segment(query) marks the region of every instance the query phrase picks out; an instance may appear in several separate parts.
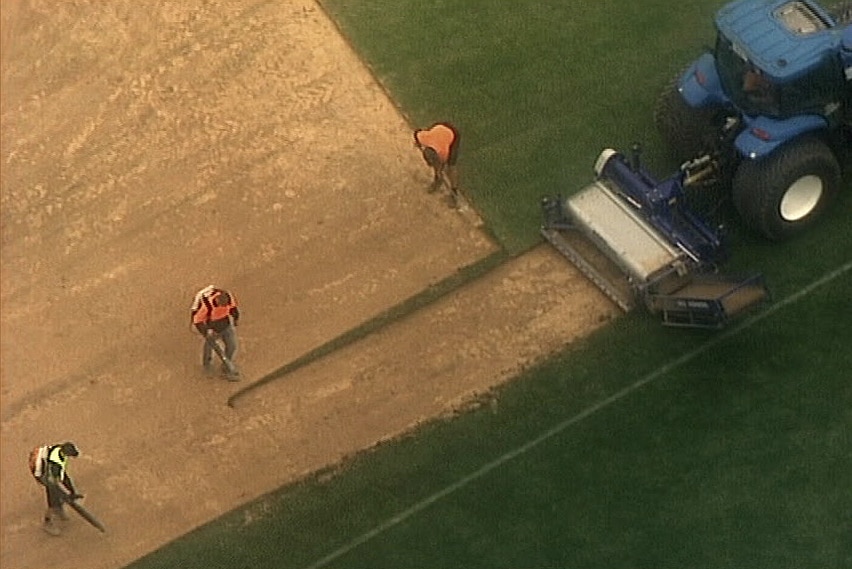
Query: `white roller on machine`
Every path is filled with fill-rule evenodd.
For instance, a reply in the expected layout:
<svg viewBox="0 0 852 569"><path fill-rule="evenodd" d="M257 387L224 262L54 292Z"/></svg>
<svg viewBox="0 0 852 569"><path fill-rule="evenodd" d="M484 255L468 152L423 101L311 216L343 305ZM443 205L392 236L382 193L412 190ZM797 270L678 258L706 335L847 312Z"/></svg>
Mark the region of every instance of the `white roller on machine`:
<svg viewBox="0 0 852 569"><path fill-rule="evenodd" d="M678 326L720 327L732 316L768 298L768 292L759 274L744 278L720 276L714 272L725 253L719 235L685 207L683 193L684 172L657 184L640 165L637 150L631 163L615 150L605 149L595 163L596 180L567 199L547 198L542 203L545 216L542 234L626 312L640 302L653 313L662 313L664 323Z"/></svg>

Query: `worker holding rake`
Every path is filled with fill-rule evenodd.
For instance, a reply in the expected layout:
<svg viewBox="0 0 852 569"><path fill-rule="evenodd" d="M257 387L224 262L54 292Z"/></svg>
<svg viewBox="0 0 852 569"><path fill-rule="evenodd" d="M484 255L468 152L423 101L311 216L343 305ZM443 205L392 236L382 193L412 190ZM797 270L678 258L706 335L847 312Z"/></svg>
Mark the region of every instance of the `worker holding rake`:
<svg viewBox="0 0 852 569"><path fill-rule="evenodd" d="M240 318L240 314L235 297L230 293L213 285L209 285L196 293L191 309L191 321L193 326L204 338L202 361L203 367L208 374L212 373L212 357L214 350L222 361L222 369L224 377L231 381L237 381L239 377L239 372L232 361L239 345L235 329ZM224 345L224 352L219 344L220 339Z"/></svg>

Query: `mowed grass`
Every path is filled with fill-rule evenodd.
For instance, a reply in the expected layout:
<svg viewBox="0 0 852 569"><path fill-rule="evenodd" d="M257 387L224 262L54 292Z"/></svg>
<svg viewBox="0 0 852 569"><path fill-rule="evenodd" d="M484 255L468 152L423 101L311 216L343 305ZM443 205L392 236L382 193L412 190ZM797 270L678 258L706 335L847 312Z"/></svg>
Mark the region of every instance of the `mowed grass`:
<svg viewBox="0 0 852 569"><path fill-rule="evenodd" d="M281 568L476 567L632 567L713 568L844 567L852 558L849 534L852 474L849 433L852 405L848 319L843 317L852 283L852 265L824 284L779 303L775 310L722 336L657 329L655 322L629 316L499 391L479 408L453 420L431 423L412 436L361 455L334 472L320 474L230 514L132 565L133 569L225 567Z"/></svg>
<svg viewBox="0 0 852 569"><path fill-rule="evenodd" d="M711 17L720 2L684 2L676 0L646 0L642 2L582 2L574 0L505 2L486 0L418 2L400 1L326 0L322 2L414 126L425 127L442 120L454 121L461 133L460 166L463 187L506 248L516 252L538 241L539 197L547 194L575 191L588 182L598 153L607 146L626 150L634 140L648 145L648 159L666 175L673 165L663 161L651 121L653 103L662 86L714 39Z"/></svg>
<svg viewBox="0 0 852 569"><path fill-rule="evenodd" d="M850 562L849 519L852 472L848 438L850 390L847 373L852 360L847 354L832 361L769 348L803 325L822 325L822 319L840 306L852 280L848 277L814 293L814 297L731 339L562 431L327 564L331 567L675 567L841 567ZM595 372L580 379L571 360L566 360L537 371L535 382L551 385L543 397L560 391L559 406L525 398L489 422L482 418L461 420L446 437L467 437L467 449L485 448L518 433L517 423L529 423L534 414L565 414L551 419L559 427L582 406L586 409L603 399L584 392L592 386L607 392L615 387ZM812 352L844 348L842 324L834 319L835 342L805 342ZM442 469L442 459L456 465L462 458L435 448L432 469ZM608 379L614 384L639 379L639 375ZM812 312L813 303L819 303L826 312ZM545 430L527 433L528 441Z"/></svg>
<svg viewBox="0 0 852 569"><path fill-rule="evenodd" d="M852 442L852 367L849 296L852 291L852 191L846 191L823 224L788 244L770 244L742 229L728 209L720 217L729 225L734 248L730 271L764 271L775 298L767 311L724 334L667 329L641 313L626 316L493 394L482 406L450 421L440 421L237 510L131 565L135 569L165 568L456 567L753 567L852 567ZM463 185L510 253L538 242L538 199L542 194L573 191L589 180L592 161L603 146L624 147L634 140L646 141L648 163L663 173L672 168L652 131L651 108L661 85L712 39L711 16L721 2L549 2L325 0L324 4L415 126L450 119L461 126ZM834 276L819 287L808 288L826 275Z"/></svg>

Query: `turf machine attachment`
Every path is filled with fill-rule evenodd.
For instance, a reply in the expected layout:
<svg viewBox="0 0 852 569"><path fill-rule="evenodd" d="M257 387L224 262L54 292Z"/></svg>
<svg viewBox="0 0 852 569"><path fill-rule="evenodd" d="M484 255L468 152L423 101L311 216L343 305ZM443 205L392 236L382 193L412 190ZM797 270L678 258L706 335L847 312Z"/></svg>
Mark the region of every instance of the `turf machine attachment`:
<svg viewBox="0 0 852 569"><path fill-rule="evenodd" d="M640 164L638 144L630 159L612 149L603 150L595 164L596 181L566 199L549 197L542 200L544 222L541 229L542 235L626 312L641 304L651 313L661 315L664 325L705 328L722 328L733 318L767 300L770 295L760 274L734 277L717 274L717 269L727 256L719 231L709 226L685 205L684 185L702 165L699 160L684 164L677 174L658 183Z"/></svg>

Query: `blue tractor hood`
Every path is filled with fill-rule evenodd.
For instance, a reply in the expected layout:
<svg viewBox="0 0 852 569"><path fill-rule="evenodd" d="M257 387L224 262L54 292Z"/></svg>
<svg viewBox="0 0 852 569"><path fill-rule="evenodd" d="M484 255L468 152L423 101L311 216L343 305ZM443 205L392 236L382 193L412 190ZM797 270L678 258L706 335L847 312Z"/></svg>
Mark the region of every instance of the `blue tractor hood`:
<svg viewBox="0 0 852 569"><path fill-rule="evenodd" d="M733 43L734 51L754 65L775 82L781 84L796 80L820 65L825 55L839 44L842 30L836 27L831 17L818 5L806 0L738 0L725 6L717 12L715 23L718 31Z"/></svg>

